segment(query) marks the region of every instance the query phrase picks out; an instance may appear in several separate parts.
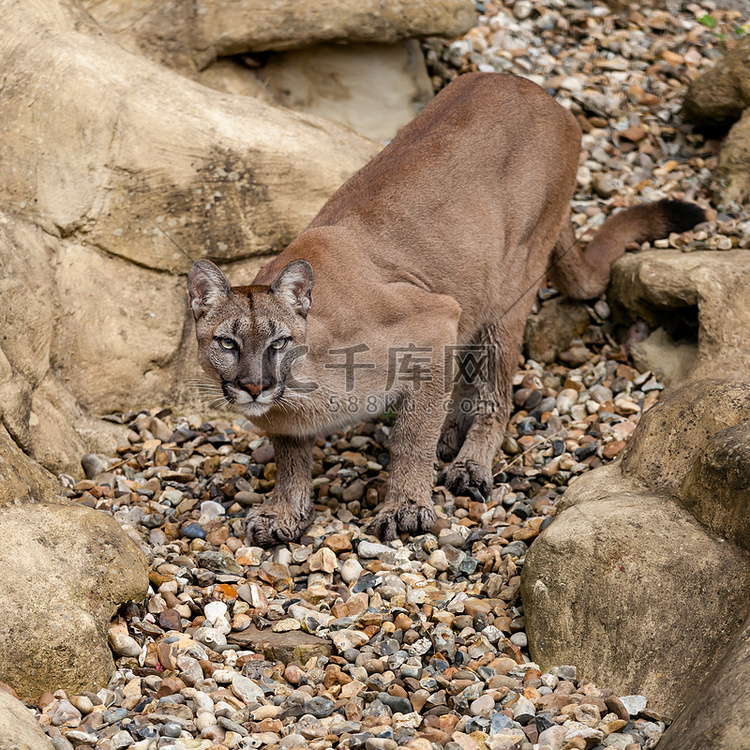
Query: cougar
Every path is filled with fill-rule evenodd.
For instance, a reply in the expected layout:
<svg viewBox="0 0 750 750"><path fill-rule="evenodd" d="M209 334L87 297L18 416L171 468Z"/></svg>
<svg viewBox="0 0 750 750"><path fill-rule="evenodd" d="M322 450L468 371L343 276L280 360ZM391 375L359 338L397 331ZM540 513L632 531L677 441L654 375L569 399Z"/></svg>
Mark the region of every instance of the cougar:
<svg viewBox="0 0 750 750"><path fill-rule="evenodd" d="M704 212L693 204L671 200L638 205L609 217L585 249L577 243L569 216L580 150L580 130L575 117L533 82L507 74L465 74L449 85L373 159L335 193L304 232L260 271L251 286L232 287L220 270L208 260L195 260L189 276L189 298L196 324L200 365L219 383L226 401L269 435L275 450L277 473L272 498L248 512L244 526L248 545L271 546L296 540L312 522L312 451L315 437L396 409L390 441L391 462L385 499L365 529L383 540L429 531L435 522L432 495L436 457L447 464L440 479L451 493L490 496L493 464L509 415L514 370L518 364L525 322L545 273L558 290L576 299L594 299L606 290L612 263L628 245L687 230L704 219Z"/></svg>

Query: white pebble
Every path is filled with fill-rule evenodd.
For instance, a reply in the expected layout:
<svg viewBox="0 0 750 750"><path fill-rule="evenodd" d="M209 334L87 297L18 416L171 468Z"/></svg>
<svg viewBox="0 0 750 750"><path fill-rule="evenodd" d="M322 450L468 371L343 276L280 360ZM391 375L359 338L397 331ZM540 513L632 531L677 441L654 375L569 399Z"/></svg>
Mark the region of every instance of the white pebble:
<svg viewBox="0 0 750 750"><path fill-rule="evenodd" d="M358 580L363 571L363 567L356 558L351 557L344 561L341 567L341 576L344 582L348 585L350 585Z"/></svg>

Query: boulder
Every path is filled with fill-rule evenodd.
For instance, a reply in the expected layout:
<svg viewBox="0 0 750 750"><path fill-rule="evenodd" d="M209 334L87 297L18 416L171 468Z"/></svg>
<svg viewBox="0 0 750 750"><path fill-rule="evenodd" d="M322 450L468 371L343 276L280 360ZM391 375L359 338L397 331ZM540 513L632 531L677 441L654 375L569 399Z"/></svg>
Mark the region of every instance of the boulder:
<svg viewBox="0 0 750 750"><path fill-rule="evenodd" d="M20 450L5 429L0 426L0 539L0 568L4 571L0 585L0 607L4 613L0 625L0 681L9 684L19 695L37 697L46 690L97 690L108 682L115 665L106 640L110 619L122 603L144 597L148 586L148 569L143 554L112 517L62 498L57 480ZM5 710L0 703L0 747Z"/></svg>
<svg viewBox="0 0 750 750"><path fill-rule="evenodd" d="M40 502L35 504L7 505L0 510L0 534L4 541L0 553L0 565L5 572L0 585L0 605L4 613L0 626L0 679L15 689L18 694L37 698L42 692L63 689L72 694L87 690L95 691L107 684L114 669L114 661L107 642L109 621L122 603L144 598L148 585L148 568L143 554L112 517L91 509L70 503L54 504Z"/></svg>
<svg viewBox="0 0 750 750"><path fill-rule="evenodd" d="M750 103L750 39L746 39L740 43L711 69L692 82L686 96L682 112L684 117L701 125L711 127L732 125L721 149L715 191L717 199L724 203L743 203L750 194L750 118L746 111Z"/></svg>
<svg viewBox="0 0 750 750"><path fill-rule="evenodd" d="M750 254L742 250L719 252L700 251L686 254L676 250L650 250L641 253L624 255L613 266L609 298L614 308L631 320L642 318L653 328L671 329L658 334L658 338L635 346L634 356L641 364L676 379L695 379L716 377L750 379L750 349L747 345L750 335L750 307L747 303L746 289L750 281Z"/></svg>
<svg viewBox="0 0 750 750"><path fill-rule="evenodd" d="M625 694L647 694L650 708L672 717L702 694L695 688L708 672L713 680L723 680L720 662L747 617L750 598L750 538L747 521L747 477L750 470L750 382L695 381L671 391L642 418L620 461L586 474L570 486L555 520L529 548L522 574L522 593L531 657L543 667L564 663L576 664L582 677Z"/></svg>
<svg viewBox="0 0 750 750"><path fill-rule="evenodd" d="M720 206L733 204L738 205L745 203L750 195L750 109L745 109L740 118L731 128L722 145L720 152L716 179L712 187L714 195Z"/></svg>
<svg viewBox="0 0 750 750"><path fill-rule="evenodd" d="M32 711L25 706L21 701L9 694L0 690L0 748L11 750L55 750L53 745L37 721Z"/></svg>
<svg viewBox="0 0 750 750"><path fill-rule="evenodd" d="M712 438L726 428L741 424L750 419L750 381L705 380L685 384L662 398L657 405L642 416L637 429L623 454L621 473L636 482L639 487L653 490L666 496L679 497L681 489Z"/></svg>
<svg viewBox="0 0 750 750"><path fill-rule="evenodd" d="M197 406L185 381L200 376L185 291L186 274L194 257L211 256L238 282L251 280L261 265L299 233L338 186L379 150L377 145L328 120L284 110L257 99L228 95L201 85L118 45L72 4L58 0L39 0L33 4L12 0L4 6L0 42L5 82L0 92L0 119L5 135L0 142L0 189L10 210L0 214L0 330L0 420L18 446L53 472L81 476L79 460L86 451L110 453L125 440L124 429L94 418L111 411L170 404L188 409ZM181 4L164 4L159 12L168 14Z"/></svg>
<svg viewBox="0 0 750 750"><path fill-rule="evenodd" d="M690 472L683 483L679 496L683 505L688 508L699 522L715 534L745 549L750 550L750 453L750 423L744 422L715 433L707 441L703 452L698 455Z"/></svg>
<svg viewBox="0 0 750 750"><path fill-rule="evenodd" d="M739 119L742 112L750 103L750 39L745 39L729 52L710 69L691 83L685 98L681 114L687 119L703 124L715 126L725 124L730 124Z"/></svg>
<svg viewBox="0 0 750 750"><path fill-rule="evenodd" d="M81 0L81 4L102 27L131 49L135 45L142 52L163 64L184 69L202 69L218 57L249 52L295 49L325 42L370 43L392 43L405 39L430 36L459 37L473 26L476 16L471 0L417 0L407 3L390 0L301 0L288 7L259 0L245 0L241 3L218 0L171 3L133 3L128 0Z"/></svg>
<svg viewBox="0 0 750 750"><path fill-rule="evenodd" d="M708 748L715 750L746 750L750 734L750 689L747 678L750 668L750 620L744 626L718 665L695 690L688 704L664 734L658 746L660 750L704 750Z"/></svg>
<svg viewBox="0 0 750 750"><path fill-rule="evenodd" d="M19 213L55 237L159 271L184 273L193 259L207 254L216 260L229 262L279 251L305 227L332 192L378 149L370 142L323 119L302 116L247 97L230 97L197 84L143 58L126 52L93 30L81 27L53 0L40 0L31 23L25 3L11 2L6 10L0 41L0 55L7 57L7 83L3 89L3 119L24 125L0 143L0 179L7 201L20 208ZM10 46L24 50L24 54L11 55ZM17 164L32 164L34 169L18 170ZM55 24L45 14L57 13Z"/></svg>

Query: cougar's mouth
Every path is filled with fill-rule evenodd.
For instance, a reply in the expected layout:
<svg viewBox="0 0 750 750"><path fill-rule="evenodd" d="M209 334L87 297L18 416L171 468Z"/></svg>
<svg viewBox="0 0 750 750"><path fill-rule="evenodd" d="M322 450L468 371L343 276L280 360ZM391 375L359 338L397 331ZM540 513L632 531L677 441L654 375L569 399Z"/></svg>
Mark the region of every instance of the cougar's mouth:
<svg viewBox="0 0 750 750"><path fill-rule="evenodd" d="M261 415L270 409L278 400L281 396L284 389L283 384L278 383L271 389L261 392L256 398L245 390L231 383L224 382L222 390L228 402L237 408L248 417Z"/></svg>

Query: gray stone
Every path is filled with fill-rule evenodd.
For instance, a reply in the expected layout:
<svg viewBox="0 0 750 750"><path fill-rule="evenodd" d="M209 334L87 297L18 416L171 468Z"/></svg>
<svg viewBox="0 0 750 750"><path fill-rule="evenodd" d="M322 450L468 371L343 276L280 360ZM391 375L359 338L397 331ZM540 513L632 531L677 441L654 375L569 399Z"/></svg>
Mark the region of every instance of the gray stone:
<svg viewBox="0 0 750 750"><path fill-rule="evenodd" d="M87 478L92 479L96 478L99 474L107 472L111 463L107 457L99 454L85 454L81 459L81 465Z"/></svg>
<svg viewBox="0 0 750 750"><path fill-rule="evenodd" d="M513 711L514 719L524 724L534 717L535 713L534 704L528 699L523 696L519 696L518 700L513 706Z"/></svg>
<svg viewBox="0 0 750 750"><path fill-rule="evenodd" d="M540 733L538 737L538 750L562 750L565 744L565 736L567 732L566 728L558 725L547 729Z"/></svg>
<svg viewBox="0 0 750 750"><path fill-rule="evenodd" d="M261 702L264 695L263 691L255 682L237 673L232 674L231 686L232 692L239 698L246 703Z"/></svg>
<svg viewBox="0 0 750 750"><path fill-rule="evenodd" d="M383 544L363 540L359 545L357 552L360 557L371 559L376 558L391 564L395 561L397 551L393 548Z"/></svg>
<svg viewBox="0 0 750 750"><path fill-rule="evenodd" d="M124 750L124 748L130 747L134 742L133 738L127 731L119 731L110 738L115 750Z"/></svg>
<svg viewBox="0 0 750 750"><path fill-rule="evenodd" d="M306 713L308 713L319 719L325 718L332 713L334 706L334 702L329 698L322 696L318 696L306 702L303 707Z"/></svg>
<svg viewBox="0 0 750 750"><path fill-rule="evenodd" d="M648 700L645 695L629 695L627 696L620 696L619 699L625 707L630 717L637 717L646 707Z"/></svg>

